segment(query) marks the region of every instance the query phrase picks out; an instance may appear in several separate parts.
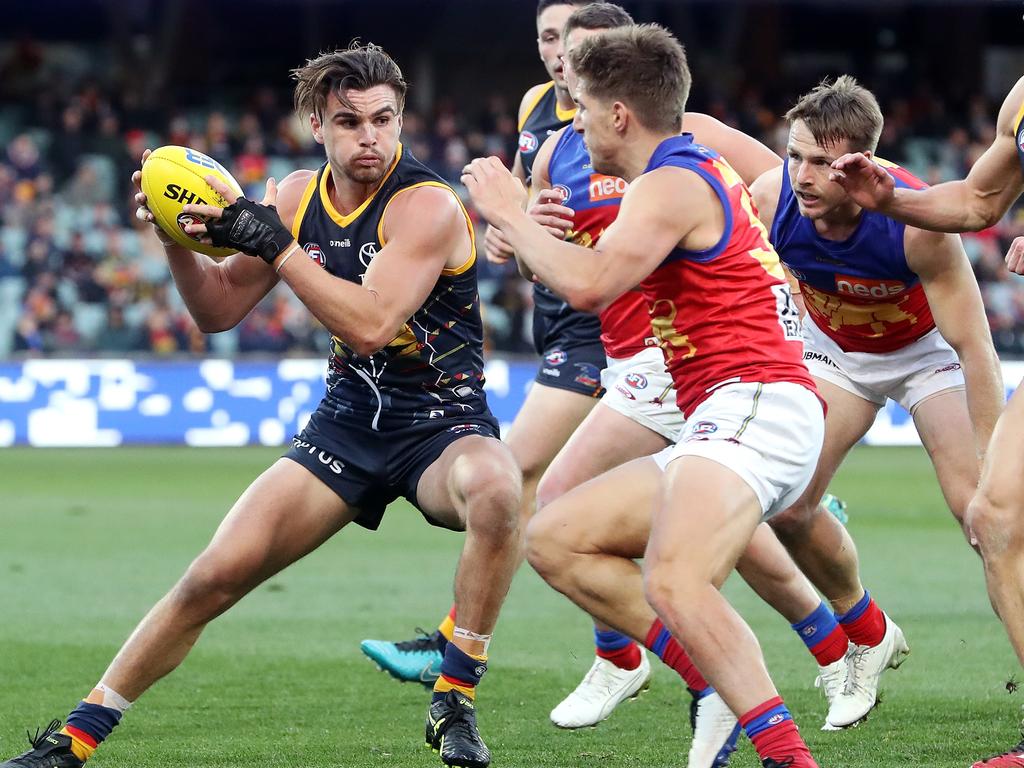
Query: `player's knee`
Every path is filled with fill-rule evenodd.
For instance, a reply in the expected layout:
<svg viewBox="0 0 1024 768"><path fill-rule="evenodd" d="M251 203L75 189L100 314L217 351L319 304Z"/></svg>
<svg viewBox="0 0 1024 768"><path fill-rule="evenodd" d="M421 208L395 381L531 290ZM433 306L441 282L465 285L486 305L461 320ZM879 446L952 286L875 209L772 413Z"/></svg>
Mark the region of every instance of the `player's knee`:
<svg viewBox="0 0 1024 768"><path fill-rule="evenodd" d="M688 570L674 567L671 561L662 561L648 557L643 565L643 581L645 597L647 601L659 616L674 616L691 603L690 597L696 585Z"/></svg>
<svg viewBox="0 0 1024 768"><path fill-rule="evenodd" d="M172 598L182 610L200 619L210 619L221 613L240 599L249 589L249 580L245 571L239 564L230 562L203 552L189 567L172 592Z"/></svg>
<svg viewBox="0 0 1024 768"><path fill-rule="evenodd" d="M521 477L513 462L478 462L471 470L464 473L459 482L459 491L467 509L467 526L473 529L475 533L503 537L517 535L520 527L519 510L522 491Z"/></svg>
<svg viewBox="0 0 1024 768"><path fill-rule="evenodd" d="M526 557L531 565L541 577L548 580L556 575L560 566L566 562L567 551L561 534L565 527L557 522L557 516L538 512L528 523L525 534Z"/></svg>
<svg viewBox="0 0 1024 768"><path fill-rule="evenodd" d="M1024 520L1014 506L999 502L982 491L978 491L968 505L964 521L966 532L975 540L982 555L987 561L1000 556L1011 550L1019 550L1024 548Z"/></svg>
<svg viewBox="0 0 1024 768"><path fill-rule="evenodd" d="M799 503L770 519L770 524L780 541L788 547L806 537L808 529L817 510L815 505Z"/></svg>

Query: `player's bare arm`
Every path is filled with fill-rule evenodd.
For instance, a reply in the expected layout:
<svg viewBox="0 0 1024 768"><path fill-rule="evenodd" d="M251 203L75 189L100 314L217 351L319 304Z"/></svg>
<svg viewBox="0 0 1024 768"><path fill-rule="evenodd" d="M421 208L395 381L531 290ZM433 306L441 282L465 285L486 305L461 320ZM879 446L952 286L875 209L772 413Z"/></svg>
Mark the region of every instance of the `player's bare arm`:
<svg viewBox="0 0 1024 768"><path fill-rule="evenodd" d="M692 172L674 168L659 169L636 179L623 199L619 217L603 236L597 248L589 249L567 242L558 241L521 209L522 194L515 181L495 157L477 159L467 167L462 179L482 214L501 228L518 253L522 254L538 278L577 309L598 313L625 291L634 287L650 274L673 249L680 245L696 250L714 245L720 239L724 224L724 214L712 188Z"/></svg>
<svg viewBox="0 0 1024 768"><path fill-rule="evenodd" d="M940 333L957 353L963 369L968 407L975 434L979 456L983 456L1005 400L1000 364L993 343L979 288L958 235L937 233L908 227L904 237L908 266L919 275L936 325Z"/></svg>
<svg viewBox="0 0 1024 768"><path fill-rule="evenodd" d="M563 232L569 227L560 227L567 214L571 226L572 210L559 204L551 193L550 168L550 161L556 146L564 131L573 129L569 126L561 129L547 138L539 150L534 160L532 182L528 190L528 201L526 207L529 213L542 225L561 228ZM533 280L535 275L523 258L516 256L520 274L528 280Z"/></svg>
<svg viewBox="0 0 1024 768"><path fill-rule="evenodd" d="M485 229L484 248L487 260L496 264L502 264L515 257L515 253L500 231L490 224ZM538 84L527 90L520 103L518 114L518 125L520 131L528 115L531 108L545 87L545 84ZM525 187L527 183L527 173L520 154L516 152L512 168L512 175L521 181ZM519 266L520 271L526 279L532 279L532 274L523 271L523 266L520 261Z"/></svg>
<svg viewBox="0 0 1024 768"><path fill-rule="evenodd" d="M142 220L153 222L158 234L165 247L169 268L177 288L197 326L206 333L215 333L235 327L270 290L279 280L273 270L260 260L238 253L218 262L203 254L191 251L171 241L159 230L146 204L146 197L141 191L141 171L136 171L131 178L138 189L135 199L139 207L135 215ZM289 223L294 216L304 187L313 171L297 171L287 177L277 188L280 215L285 223ZM151 150L146 150L142 158L144 163Z"/></svg>
<svg viewBox="0 0 1024 768"><path fill-rule="evenodd" d="M916 227L945 232L977 231L995 225L1024 190L1024 174L1018 157L1016 131L1021 109L1024 105L1024 77L1014 85L1002 105L997 121L997 136L991 145L972 167L966 179L939 184L924 190L896 189L889 175L868 157L860 153L844 155L833 163L834 172L830 178L841 184L858 205L878 211Z"/></svg>
<svg viewBox="0 0 1024 768"><path fill-rule="evenodd" d="M467 221L457 200L449 190L429 186L398 193L389 206L382 225L384 247L374 258L360 285L328 274L309 258L292 259L293 251L302 249L294 241L279 250L274 259L274 268L314 316L334 335L341 339L359 354L368 355L378 351L396 336L405 322L423 304L444 268L457 268L469 261L472 251ZM185 210L218 220L225 211L214 206L190 205ZM206 180L230 201L234 195L230 189L211 176ZM205 234L207 229L204 225L191 225L190 234ZM274 205L274 187L268 183L267 205Z"/></svg>
<svg viewBox="0 0 1024 768"><path fill-rule="evenodd" d="M740 176L748 186L766 172L782 166L782 159L773 151L759 141L706 114L686 111L683 118L683 130L693 134L695 142L709 147L718 152Z"/></svg>
<svg viewBox="0 0 1024 768"><path fill-rule="evenodd" d="M423 305L444 268L457 269L471 259L472 247L466 219L456 198L450 191L439 187L421 187L397 194L389 206L382 225L383 247L373 259L360 285L329 275L309 258L291 259L281 269L280 275L305 305L330 332L340 338L359 354L368 355L380 350L398 334L404 323Z"/></svg>

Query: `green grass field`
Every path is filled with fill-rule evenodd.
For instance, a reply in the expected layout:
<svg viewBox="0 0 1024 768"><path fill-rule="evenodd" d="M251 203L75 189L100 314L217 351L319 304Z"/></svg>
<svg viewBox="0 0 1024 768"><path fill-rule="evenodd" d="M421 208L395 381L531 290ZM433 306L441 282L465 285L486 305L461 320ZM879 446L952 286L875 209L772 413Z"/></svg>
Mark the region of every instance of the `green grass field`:
<svg viewBox="0 0 1024 768"><path fill-rule="evenodd" d="M183 666L144 697L93 761L96 767L237 766L436 766L438 759L421 745L427 694L419 685L396 683L364 659L357 646L362 637L406 638L416 625L432 628L448 608L460 536L427 526L416 511L404 504L392 507L379 533L348 529L316 553L266 584L210 627ZM147 449L127 450L3 450L0 464L0 759L25 750L24 731L64 714L89 690L134 624L177 578L247 482L273 460L277 450ZM865 584L904 629L914 652L902 669L883 678L883 703L867 724L850 732L821 733L825 700L813 686L816 667L793 632L740 583L730 582L726 590L756 630L776 681L823 767L929 766L959 768L1015 742L1023 694L1007 694L1007 681L1020 672L1001 628L988 606L979 562L963 541L942 501L924 452L910 449L857 449L832 487L850 503L850 527L860 548ZM683 766L688 746L687 697L675 673L659 667L649 693L623 707L598 728L568 733L551 727L546 714L588 669L592 652L588 620L526 568L516 578L491 650L491 668L479 698L482 731L500 766ZM758 765L749 743L732 759L735 766Z"/></svg>

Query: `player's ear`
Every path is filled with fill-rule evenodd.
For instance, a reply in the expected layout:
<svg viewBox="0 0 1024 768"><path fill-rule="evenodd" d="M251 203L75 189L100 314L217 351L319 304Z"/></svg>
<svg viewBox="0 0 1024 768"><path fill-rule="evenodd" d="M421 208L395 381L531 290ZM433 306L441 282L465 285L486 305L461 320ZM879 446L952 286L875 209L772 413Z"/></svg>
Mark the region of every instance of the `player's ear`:
<svg viewBox="0 0 1024 768"><path fill-rule="evenodd" d="M309 119L314 140L319 144L324 144L323 131L322 125L318 117L315 113L310 113Z"/></svg>
<svg viewBox="0 0 1024 768"><path fill-rule="evenodd" d="M620 101L616 101L612 106L611 113L613 128L619 133L624 133L628 125L630 117L628 107Z"/></svg>
<svg viewBox="0 0 1024 768"><path fill-rule="evenodd" d="M861 153L869 160L874 160L874 155L873 151L869 150L865 150Z"/></svg>

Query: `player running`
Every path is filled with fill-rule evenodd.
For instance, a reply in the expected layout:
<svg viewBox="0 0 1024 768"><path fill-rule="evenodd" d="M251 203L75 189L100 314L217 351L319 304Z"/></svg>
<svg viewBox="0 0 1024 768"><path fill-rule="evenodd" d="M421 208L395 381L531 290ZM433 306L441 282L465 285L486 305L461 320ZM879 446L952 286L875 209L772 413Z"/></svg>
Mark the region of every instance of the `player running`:
<svg viewBox="0 0 1024 768"><path fill-rule="evenodd" d="M606 361L599 320L595 315L577 311L541 283L534 282L533 341L540 360L537 376L505 440L523 473L522 520L524 525L535 510L537 484L549 464L603 394L601 377ZM591 4L589 0L539 0L536 15L538 52L551 80L530 88L523 97L519 114L520 139L512 174L529 185L536 155L548 137L572 122L576 106L565 85L562 60L562 36L566 21L577 9ZM605 626L597 626L598 654L607 659L598 676L587 674L579 691L606 717L620 701L633 696L648 684L650 669L646 657L634 642ZM450 637L457 616L453 608L434 633L405 641L364 640L361 646L363 652L397 679L430 683L437 677L443 645ZM488 258L498 263L514 257L514 253L493 225L488 227L485 242ZM600 28L612 25L616 12L624 13L618 6L601 2L603 8L580 23ZM554 721L563 728L594 725L604 717L579 719L578 713ZM639 666L628 667L636 656L641 658ZM619 667L616 662L625 658L627 667Z"/></svg>
<svg viewBox="0 0 1024 768"><path fill-rule="evenodd" d="M987 443L1003 402L999 368L977 284L959 238L907 227L879 213L862 210L839 185L829 180L831 162L851 150L873 153L884 123L875 97L848 75L806 93L786 115L790 125L787 166L762 176L752 188L755 202L782 262L798 282L806 310L804 325L804 358L828 407L824 446L815 476L802 499L772 523L803 571L831 602L855 645L845 677L825 678L824 683L840 691L832 699L826 724L835 728L856 724L876 704L878 680L885 668L898 666L908 651L901 629L879 609L860 583L857 551L848 531L811 503L831 479L848 452L866 433L888 397L908 409L930 458L949 508L961 524L978 478L978 456ZM921 188L923 184L899 167L886 163L887 172L899 188Z"/></svg>
<svg viewBox="0 0 1024 768"><path fill-rule="evenodd" d="M326 394L290 450L244 491L208 545L172 590L143 619L90 694L71 713L64 729L48 728L27 753L2 764L3 768L79 768L116 726L130 704L183 660L209 621L225 611L256 586L317 547L352 521L375 530L389 502L403 495L434 524L467 532L454 586L460 624L446 649L426 722L426 738L448 766L487 767L491 755L479 735L472 698L486 668L489 639L519 558L520 473L509 450L501 443L483 391L482 330L478 305L473 227L454 190L405 151L399 141L406 84L396 63L371 43L322 55L294 72L296 107L309 117L314 139L325 146L327 161L318 169L293 172L278 188L270 179L264 204L238 199L222 183L213 184L233 203L223 210L196 204L187 209L209 220L186 228L194 237L243 251L219 263L164 240L173 278L198 326L209 333L234 327L282 279L333 335ZM138 217L154 221L140 192Z"/></svg>
<svg viewBox="0 0 1024 768"><path fill-rule="evenodd" d="M670 633L678 638L706 679L740 717L766 768L805 768L816 765L765 670L757 640L717 590L748 545L762 518L787 507L804 489L812 476L824 431L823 409L801 356L798 315L780 265L751 206L746 186L720 155L679 133L690 81L685 55L675 38L654 24L604 32L584 41L568 55L578 80L576 128L583 131L595 171L628 181L618 217L593 249L556 239L521 210L522 190L496 158L476 159L462 176L480 212L503 232L517 252L541 279L579 308L601 312L624 292L640 284L652 319L652 332L663 352L687 426L681 442L660 455L667 466L643 565L645 594ZM613 471L619 481L632 482L631 471L651 464L642 458ZM609 482L607 474L551 503L552 511L594 484Z"/></svg>
<svg viewBox="0 0 1024 768"><path fill-rule="evenodd" d="M887 170L872 159L869 153L853 152L835 159L830 180L840 184L856 204L917 227L947 232L976 231L995 225L1024 191L1024 77L1011 88L998 114L995 140L972 167L966 179L922 189L898 188ZM984 564L988 592L996 612L1001 619L1020 662L1024 664L1024 457L1020 437L1024 432L1024 397L1019 386L996 424L989 443L977 445L984 458L979 486L967 507L964 524L973 545L977 547ZM972 768L1024 768L1024 740L1007 752L976 762ZM1022 243L1018 238L1007 255L1008 266L1019 274L1024 274L1020 259Z"/></svg>

